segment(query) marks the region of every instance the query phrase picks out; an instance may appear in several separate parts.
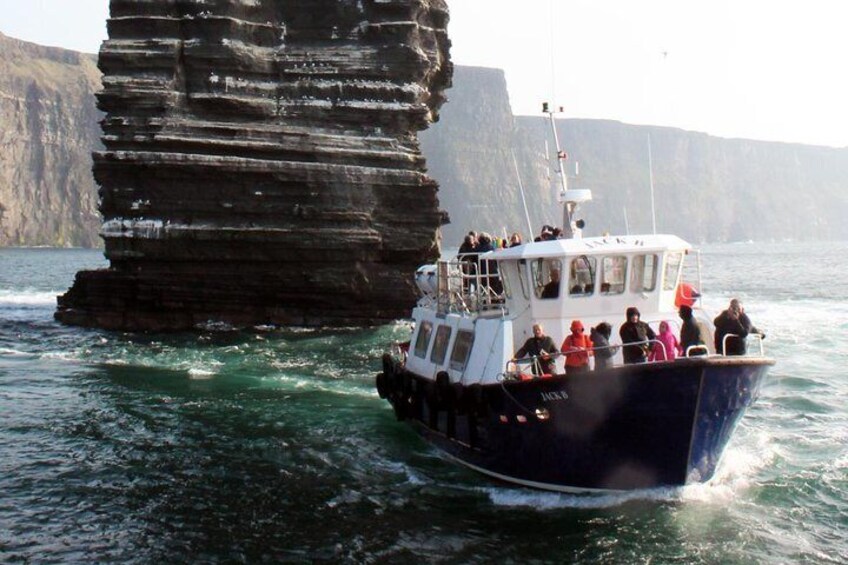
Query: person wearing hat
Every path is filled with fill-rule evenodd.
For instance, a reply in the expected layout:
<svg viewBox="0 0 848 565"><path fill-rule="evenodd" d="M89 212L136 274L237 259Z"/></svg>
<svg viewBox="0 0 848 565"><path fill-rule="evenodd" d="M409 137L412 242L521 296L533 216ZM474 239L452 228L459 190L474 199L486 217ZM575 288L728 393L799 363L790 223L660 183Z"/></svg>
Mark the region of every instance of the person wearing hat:
<svg viewBox="0 0 848 565"><path fill-rule="evenodd" d="M647 353L650 347L648 341L656 339L656 333L645 323L640 320L641 315L639 311L636 307L629 307L626 311L627 320L620 328L619 333L623 346L623 351L624 363L628 364L637 363L643 363L647 361Z"/></svg>
<svg viewBox="0 0 848 565"><path fill-rule="evenodd" d="M571 334L566 337L561 346L561 350L565 357L565 362L566 374L582 373L588 371L589 367L589 356L592 352L593 344L589 337L584 334L584 326L580 320L573 320L570 327Z"/></svg>
<svg viewBox="0 0 848 565"><path fill-rule="evenodd" d="M609 342L612 330L611 325L605 322L602 322L590 330L590 339L593 345L594 370L599 371L613 366L612 357L618 352L619 346L611 346Z"/></svg>

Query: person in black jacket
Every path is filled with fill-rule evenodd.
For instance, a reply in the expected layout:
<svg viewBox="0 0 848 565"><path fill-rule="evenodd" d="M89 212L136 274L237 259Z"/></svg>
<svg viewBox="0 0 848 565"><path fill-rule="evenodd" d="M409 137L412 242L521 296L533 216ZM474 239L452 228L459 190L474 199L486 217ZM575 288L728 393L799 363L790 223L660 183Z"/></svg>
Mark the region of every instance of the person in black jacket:
<svg viewBox="0 0 848 565"><path fill-rule="evenodd" d="M626 364L637 363L644 363L647 359L647 352L651 345L646 341L655 339L657 334L644 322L640 320L640 311L635 307L629 307L626 311L627 321L620 327L619 334L622 340L624 361ZM634 345L626 345L630 343Z"/></svg>
<svg viewBox="0 0 848 565"><path fill-rule="evenodd" d="M610 347L611 325L605 322L601 322L595 327L591 329L590 338L594 348L593 348L595 363L594 370L598 371L612 366L612 358L618 349L618 346Z"/></svg>
<svg viewBox="0 0 848 565"><path fill-rule="evenodd" d="M686 355L687 348L695 346L706 346L708 337L703 327L696 322L693 316L693 312L691 307L687 305L681 305L679 309L679 316L682 321L682 325L680 335L680 341L682 350ZM707 354L706 349L699 348L692 350L691 355L703 355Z"/></svg>
<svg viewBox="0 0 848 565"><path fill-rule="evenodd" d="M538 366L542 373L551 375L555 374L555 359L550 356L559 352L551 337L545 335L544 330L541 324L535 324L533 327L533 337L527 339L523 346L516 352L515 357L517 359L527 356L538 357L538 361ZM537 364L533 364L534 374L537 374Z"/></svg>
<svg viewBox="0 0 848 565"><path fill-rule="evenodd" d="M758 329L753 326L739 300L734 298L730 302L729 307L716 317L714 321L715 329L715 344L716 352L725 355L744 355L746 351L746 339L749 334L758 334L765 337Z"/></svg>

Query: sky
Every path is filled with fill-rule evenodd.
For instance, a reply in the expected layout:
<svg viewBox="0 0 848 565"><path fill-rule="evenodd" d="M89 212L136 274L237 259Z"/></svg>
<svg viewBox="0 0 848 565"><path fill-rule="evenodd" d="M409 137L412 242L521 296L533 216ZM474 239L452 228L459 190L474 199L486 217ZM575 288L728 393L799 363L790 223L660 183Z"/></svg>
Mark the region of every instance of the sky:
<svg viewBox="0 0 848 565"><path fill-rule="evenodd" d="M848 147L848 73L845 69L848 52L848 1L826 0L585 0L448 0L452 20L449 26L454 64L504 68L514 114L539 115L544 100L564 108L563 117L609 119L633 124L671 126L718 136ZM106 36L107 0L0 0L0 33L38 43L95 53Z"/></svg>

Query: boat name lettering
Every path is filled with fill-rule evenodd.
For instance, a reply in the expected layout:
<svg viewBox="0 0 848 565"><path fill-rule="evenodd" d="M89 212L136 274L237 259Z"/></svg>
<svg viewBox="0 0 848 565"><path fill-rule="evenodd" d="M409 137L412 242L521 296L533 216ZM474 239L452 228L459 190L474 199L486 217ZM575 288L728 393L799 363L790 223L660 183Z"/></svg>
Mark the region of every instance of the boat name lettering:
<svg viewBox="0 0 848 565"><path fill-rule="evenodd" d="M563 391L554 391L550 392L540 392L542 400L546 402L557 401L561 401L568 400L568 394Z"/></svg>

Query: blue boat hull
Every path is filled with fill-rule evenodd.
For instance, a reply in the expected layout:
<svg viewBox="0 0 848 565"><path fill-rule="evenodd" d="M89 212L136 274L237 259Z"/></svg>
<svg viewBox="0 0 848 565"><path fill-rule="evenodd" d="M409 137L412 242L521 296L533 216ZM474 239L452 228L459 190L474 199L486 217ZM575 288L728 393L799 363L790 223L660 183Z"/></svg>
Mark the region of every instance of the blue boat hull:
<svg viewBox="0 0 848 565"><path fill-rule="evenodd" d="M407 419L422 436L460 462L488 475L527 486L560 491L625 490L681 485L706 481L713 476L722 453L745 410L755 401L772 360L724 357L680 359L674 362L621 366L598 372L484 386L464 386L420 378L395 365L387 395L400 419Z"/></svg>

